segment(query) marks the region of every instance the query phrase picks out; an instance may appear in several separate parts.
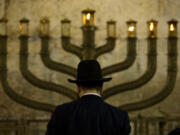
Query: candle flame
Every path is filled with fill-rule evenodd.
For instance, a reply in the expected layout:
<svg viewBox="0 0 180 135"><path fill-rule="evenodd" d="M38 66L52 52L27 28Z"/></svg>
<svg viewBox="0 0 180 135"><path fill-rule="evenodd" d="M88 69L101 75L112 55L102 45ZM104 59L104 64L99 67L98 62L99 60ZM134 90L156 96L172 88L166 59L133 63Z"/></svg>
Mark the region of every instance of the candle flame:
<svg viewBox="0 0 180 135"><path fill-rule="evenodd" d="M151 22L149 28L150 31L153 31L154 29L154 24L155 23Z"/></svg>
<svg viewBox="0 0 180 135"><path fill-rule="evenodd" d="M19 27L20 33L22 33L23 27L21 24Z"/></svg>
<svg viewBox="0 0 180 135"><path fill-rule="evenodd" d="M175 29L174 25L172 24L170 24L170 29L169 27L170 31L174 31Z"/></svg>
<svg viewBox="0 0 180 135"><path fill-rule="evenodd" d="M91 16L89 12L86 17L87 20L90 20L90 16Z"/></svg>
<svg viewBox="0 0 180 135"><path fill-rule="evenodd" d="M135 28L134 26L129 26L128 31L132 32L136 29Z"/></svg>

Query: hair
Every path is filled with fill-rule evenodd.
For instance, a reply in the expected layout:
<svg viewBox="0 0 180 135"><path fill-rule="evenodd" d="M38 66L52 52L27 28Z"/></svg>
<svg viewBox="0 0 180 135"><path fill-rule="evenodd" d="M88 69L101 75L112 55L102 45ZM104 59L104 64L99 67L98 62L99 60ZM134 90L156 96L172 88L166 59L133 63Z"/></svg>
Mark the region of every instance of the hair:
<svg viewBox="0 0 180 135"><path fill-rule="evenodd" d="M80 83L76 84L84 91L89 90L95 90L100 91L102 89L103 83L104 82L94 82L88 83L90 82L83 82L85 83Z"/></svg>

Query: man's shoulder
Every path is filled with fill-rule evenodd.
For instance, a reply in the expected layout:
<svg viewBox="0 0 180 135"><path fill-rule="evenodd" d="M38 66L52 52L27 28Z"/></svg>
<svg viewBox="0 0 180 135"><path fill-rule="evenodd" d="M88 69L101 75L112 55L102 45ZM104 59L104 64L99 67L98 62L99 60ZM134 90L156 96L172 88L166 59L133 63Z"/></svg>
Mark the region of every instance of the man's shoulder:
<svg viewBox="0 0 180 135"><path fill-rule="evenodd" d="M69 108L73 107L78 101L79 100L76 100L69 102L61 104L61 105L56 106L56 110L59 111L67 110Z"/></svg>
<svg viewBox="0 0 180 135"><path fill-rule="evenodd" d="M128 113L124 110L120 108L118 108L112 105L105 102L104 102L106 105L114 111L122 115L127 115Z"/></svg>

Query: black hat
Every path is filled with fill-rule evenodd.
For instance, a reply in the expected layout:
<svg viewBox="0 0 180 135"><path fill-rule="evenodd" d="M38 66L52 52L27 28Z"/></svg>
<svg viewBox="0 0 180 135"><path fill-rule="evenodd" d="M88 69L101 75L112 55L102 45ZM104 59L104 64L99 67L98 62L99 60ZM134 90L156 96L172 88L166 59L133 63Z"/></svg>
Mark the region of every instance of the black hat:
<svg viewBox="0 0 180 135"><path fill-rule="evenodd" d="M100 64L95 60L83 60L85 61L81 61L78 65L77 74L77 80L68 79L69 82L74 83L80 84L83 83L100 83L108 81L112 79L113 78L102 78L101 69Z"/></svg>

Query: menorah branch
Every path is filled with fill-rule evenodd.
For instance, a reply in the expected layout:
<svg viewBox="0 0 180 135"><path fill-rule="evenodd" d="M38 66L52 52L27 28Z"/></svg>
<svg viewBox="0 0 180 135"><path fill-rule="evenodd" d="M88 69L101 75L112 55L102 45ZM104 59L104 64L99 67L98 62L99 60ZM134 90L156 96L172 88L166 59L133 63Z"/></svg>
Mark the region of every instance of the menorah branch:
<svg viewBox="0 0 180 135"><path fill-rule="evenodd" d="M62 46L64 49L65 50L68 52L72 53L73 54L74 54L80 58L78 59L82 59L82 48L79 47L70 43L70 37L63 37L62 35L61 40Z"/></svg>
<svg viewBox="0 0 180 135"><path fill-rule="evenodd" d="M115 43L116 39L114 38L107 38L107 43L106 44L95 49L96 53L95 51L95 59L96 59L100 56L104 54L113 50L115 46Z"/></svg>
<svg viewBox="0 0 180 135"><path fill-rule="evenodd" d="M49 49L49 43L50 37L46 36L42 36L44 37L41 37L41 58L44 64L50 69L64 73L69 75L73 77L76 77L76 69L67 65L53 61L50 57L48 47Z"/></svg>
<svg viewBox="0 0 180 135"><path fill-rule="evenodd" d="M131 37L127 38L127 43L128 41L127 46L127 56L125 60L119 63L106 67L102 69L102 74L103 76L117 72L127 69L133 64L136 58L136 38L129 38Z"/></svg>
<svg viewBox="0 0 180 135"><path fill-rule="evenodd" d="M177 72L177 38L173 37L174 38L170 37L168 39L168 71L166 84L162 90L157 94L150 98L143 100L139 101L139 102L127 104L118 107L128 111L133 111L143 109L154 105L160 102L169 96L171 93L173 91L176 80Z"/></svg>
<svg viewBox="0 0 180 135"><path fill-rule="evenodd" d="M156 45L156 39L154 38L149 38L148 41L148 59L146 72L140 77L136 80L122 84L117 85L113 87L109 88L108 89L104 91L103 95L103 99L105 99L116 94L117 94L127 91L131 90L135 90L137 88L142 86L148 82L154 75L156 71L157 58Z"/></svg>
<svg viewBox="0 0 180 135"><path fill-rule="evenodd" d="M62 94L72 99L76 99L77 97L77 93L74 91L66 87L50 82L42 80L41 80L36 77L29 71L28 66L28 36L21 36L20 39L21 43L20 44L20 70L23 76L27 81L36 86L42 89L43 90L49 90L47 91L51 90L60 94Z"/></svg>
<svg viewBox="0 0 180 135"><path fill-rule="evenodd" d="M10 87L8 82L7 79L7 44L6 46L7 42L7 36L0 36L0 62L1 60L0 65L0 69L1 75L0 73L0 78L2 85L3 88L7 95L16 102L31 108L44 111L51 112L55 109L55 106L49 104L43 103L28 99L27 98L22 96L17 93Z"/></svg>

